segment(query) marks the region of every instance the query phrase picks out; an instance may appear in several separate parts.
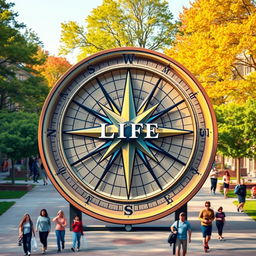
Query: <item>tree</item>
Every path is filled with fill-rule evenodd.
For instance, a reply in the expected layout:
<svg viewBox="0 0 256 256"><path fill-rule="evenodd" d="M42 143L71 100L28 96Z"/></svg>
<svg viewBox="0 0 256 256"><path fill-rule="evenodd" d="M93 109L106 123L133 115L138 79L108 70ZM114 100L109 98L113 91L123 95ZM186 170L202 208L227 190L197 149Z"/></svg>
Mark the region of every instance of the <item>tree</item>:
<svg viewBox="0 0 256 256"><path fill-rule="evenodd" d="M174 43L174 47L165 52L170 56L176 59L183 64L193 73L194 73L206 89L215 104L219 104L231 101L235 101L241 103L246 102L249 96L249 91L255 95L256 59L256 6L254 1L250 0L196 0L189 9L185 9L180 17L182 25ZM248 72L253 72L248 76Z"/></svg>
<svg viewBox="0 0 256 256"><path fill-rule="evenodd" d="M14 161L19 160L23 158L38 154L37 139L38 115L33 113L17 112L8 112L2 111L0 114L0 124L1 122L0 131L0 152L6 155L6 157L11 159L12 163L12 183L15 184L15 173L13 169Z"/></svg>
<svg viewBox="0 0 256 256"><path fill-rule="evenodd" d="M256 99L249 99L246 103L242 105L238 105L234 103L223 104L215 108L218 124L219 141L218 146L218 151L225 156L231 157L237 159L237 174L238 183L240 180L240 159L243 157L255 157L256 155L255 149L256 141Z"/></svg>
<svg viewBox="0 0 256 256"><path fill-rule="evenodd" d="M48 86L49 87L53 87L53 86L57 81L71 66L71 64L66 60L67 59L62 57L48 56L46 61L44 64L33 67L46 79Z"/></svg>
<svg viewBox="0 0 256 256"><path fill-rule="evenodd" d="M17 13L12 12L13 3L8 3L4 0L0 0L0 110L13 108L14 109L19 108L30 111L38 111L39 105L43 103L38 101L38 99L42 98L42 95L46 96L48 90L42 78L36 76L36 73L31 69L31 65L42 64L45 59L43 55L39 59L37 53L41 43L38 38L34 33L27 29L25 25L16 21ZM38 102L38 105L30 104L33 97L33 103ZM31 106L35 106L35 108L30 109ZM26 103L30 103L27 106Z"/></svg>
<svg viewBox="0 0 256 256"><path fill-rule="evenodd" d="M169 9L167 1L163 0L103 0L103 4L92 10L91 14L86 19L86 26L80 26L77 22L71 21L61 24L61 40L60 54L68 54L77 48L80 52L79 59L83 58L90 54L106 49L111 48L127 46L135 46L158 50L170 45L173 39L176 26L172 21L173 17Z"/></svg>

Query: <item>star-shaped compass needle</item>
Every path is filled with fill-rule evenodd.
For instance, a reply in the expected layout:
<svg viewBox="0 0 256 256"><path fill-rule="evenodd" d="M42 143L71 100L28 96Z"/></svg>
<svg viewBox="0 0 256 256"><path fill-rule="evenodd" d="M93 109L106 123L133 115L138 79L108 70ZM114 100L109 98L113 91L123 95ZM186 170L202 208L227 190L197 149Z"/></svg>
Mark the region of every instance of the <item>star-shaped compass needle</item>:
<svg viewBox="0 0 256 256"><path fill-rule="evenodd" d="M132 79L130 70L128 70L126 75L123 99L121 111L113 100L108 94L98 78L95 79L101 89L108 103L108 107L98 103L104 114L99 113L74 100L72 102L102 121L101 126L75 130L64 132L68 134L83 136L101 139L107 141L80 159L74 162L72 166L76 165L91 156L105 150L105 151L99 162L109 158L107 166L98 181L95 190L98 189L105 176L119 155L121 155L123 162L124 175L128 200L130 197L132 184L134 161L137 154L154 179L160 190L164 187L159 181L147 158L149 158L158 163L158 161L153 151L163 154L173 159L173 156L158 147L150 142L151 140L165 137L183 135L194 133L190 130L177 129L165 127L158 127L158 125L152 122L185 102L183 99L168 108L154 114L159 104L149 107L151 101L162 79L159 79L151 91L136 111L134 99ZM182 164L182 162L177 161Z"/></svg>

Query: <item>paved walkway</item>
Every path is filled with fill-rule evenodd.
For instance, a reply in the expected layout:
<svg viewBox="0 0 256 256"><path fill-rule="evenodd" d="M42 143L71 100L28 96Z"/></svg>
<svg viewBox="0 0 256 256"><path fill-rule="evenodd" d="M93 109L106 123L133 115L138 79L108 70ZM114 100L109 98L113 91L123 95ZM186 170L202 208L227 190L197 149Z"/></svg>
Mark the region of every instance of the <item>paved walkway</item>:
<svg viewBox="0 0 256 256"><path fill-rule="evenodd" d="M238 213L233 203L234 199L223 199L223 196L219 194L213 196L209 194L209 185L208 180L200 191L188 204L188 216L191 223L193 231L191 245L189 243L188 254L193 256L204 255L200 230L200 224L198 218L198 213L203 206L206 200L210 200L212 204L212 208L216 211L219 206L223 206L225 212L227 216L227 222L224 228L224 233L225 241L221 242L217 239L217 232L214 224L212 239L210 243L211 250L207 255L211 256L226 255L237 256L235 255L249 256L256 255L256 222L243 213ZM171 250L167 242L168 233L163 231L118 232L108 231L86 231L87 246L75 255L106 256L127 256L131 255L150 256L156 255L161 256L172 255ZM41 208L47 208L49 214L52 218L60 208L68 215L69 207L68 203L54 190L53 185L43 186L41 180L39 185L20 199L16 199L16 204L0 217L0 255L7 256L13 255L18 256L23 255L22 248L17 246L17 228L20 220L24 213L29 212L35 222ZM48 255L57 255L54 230L53 227L49 237ZM74 255L71 251L71 233L68 229L66 232L66 248L60 255ZM173 222L174 216L172 215L163 219L153 223L144 225L168 226ZM110 225L83 215L83 223L91 225ZM32 252L32 255L40 255L40 249L36 252Z"/></svg>

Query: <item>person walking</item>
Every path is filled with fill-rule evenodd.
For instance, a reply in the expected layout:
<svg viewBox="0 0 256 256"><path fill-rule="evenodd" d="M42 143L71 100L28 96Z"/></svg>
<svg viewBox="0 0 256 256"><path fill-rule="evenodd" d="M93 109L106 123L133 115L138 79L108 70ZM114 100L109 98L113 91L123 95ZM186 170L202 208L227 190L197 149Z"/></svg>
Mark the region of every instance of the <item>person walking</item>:
<svg viewBox="0 0 256 256"><path fill-rule="evenodd" d="M218 172L215 166L213 166L210 173L211 187L210 189L211 193L215 194L217 185L218 178L217 180L218 176Z"/></svg>
<svg viewBox="0 0 256 256"><path fill-rule="evenodd" d="M222 237L223 232L223 228L225 223L225 217L226 217L224 212L223 211L223 207L219 207L218 210L215 215L216 225L218 232L219 237L218 238L220 241L224 239L223 235Z"/></svg>
<svg viewBox="0 0 256 256"><path fill-rule="evenodd" d="M39 170L40 166L38 160L38 158L35 158L32 164L33 178L33 182L35 183L39 183L38 180L38 179L40 175Z"/></svg>
<svg viewBox="0 0 256 256"><path fill-rule="evenodd" d="M51 220L56 223L55 231L57 240L57 245L58 249L57 252L61 252L62 251L60 250L65 248L65 228L67 224L67 222L63 211L61 210L59 210L56 217L55 217Z"/></svg>
<svg viewBox="0 0 256 256"><path fill-rule="evenodd" d="M238 211L244 212L244 205L246 201L246 186L244 180L245 179L241 179L241 181L238 187L238 191L237 193L238 199L239 205L238 203L237 211L240 212Z"/></svg>
<svg viewBox="0 0 256 256"><path fill-rule="evenodd" d="M228 171L225 171L225 172L223 176L223 184L224 192L224 196L225 200L227 198L227 194L229 190L230 179L230 175Z"/></svg>
<svg viewBox="0 0 256 256"><path fill-rule="evenodd" d="M47 209L43 209L40 211L40 215L37 220L36 225L36 231L39 231L39 235L40 241L43 246L42 249L42 253L45 254L47 249L47 239L51 229L51 224L50 219L46 210Z"/></svg>
<svg viewBox="0 0 256 256"><path fill-rule="evenodd" d="M78 252L80 249L80 240L82 235L83 237L83 226L79 216L75 216L75 217L72 224L73 231L72 238L72 247L71 249L74 253L76 247Z"/></svg>
<svg viewBox="0 0 256 256"><path fill-rule="evenodd" d="M208 244L211 238L212 230L212 223L214 219L214 212L210 207L211 205L209 201L206 201L205 204L205 208L201 210L199 214L199 218L201 221L201 229L203 237L203 241L204 249L205 252L208 252L209 248L209 244Z"/></svg>
<svg viewBox="0 0 256 256"><path fill-rule="evenodd" d="M31 255L31 245L32 233L35 237L35 233L32 220L31 219L29 214L27 212L22 218L19 224L19 238L23 239L22 240L23 244L24 255Z"/></svg>
<svg viewBox="0 0 256 256"><path fill-rule="evenodd" d="M172 226L171 227L172 232L177 234L176 244L175 245L177 249L177 251L176 255L179 256L180 256L181 248L182 246L182 255L185 256L187 252L187 239L189 242L190 244L191 240L191 233L192 235L191 227L190 223L186 220L186 214L183 212L182 211L179 215L179 220L174 222ZM187 238L187 233L188 235L188 239Z"/></svg>
<svg viewBox="0 0 256 256"><path fill-rule="evenodd" d="M48 185L48 178L46 172L42 163L40 165L41 173L43 181L44 186L45 185Z"/></svg>

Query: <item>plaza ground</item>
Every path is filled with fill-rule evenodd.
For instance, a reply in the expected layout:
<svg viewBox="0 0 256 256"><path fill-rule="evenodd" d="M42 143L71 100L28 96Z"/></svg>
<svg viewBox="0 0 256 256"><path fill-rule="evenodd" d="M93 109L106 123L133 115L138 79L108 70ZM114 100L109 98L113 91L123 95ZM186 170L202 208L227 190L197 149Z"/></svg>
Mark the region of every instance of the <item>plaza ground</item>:
<svg viewBox="0 0 256 256"><path fill-rule="evenodd" d="M212 195L209 192L209 179L199 192L188 204L188 218L192 226L193 231L192 236L192 241L188 248L188 255L194 256L205 255L203 251L201 234L200 229L200 223L198 219L198 214L204 205L204 201L209 200L212 204L212 208L216 211L219 206L223 206L227 221L224 230L225 241L221 241L217 240L217 230L214 222L212 239L210 242L210 252L206 254L210 256L227 255L237 256L235 255L249 256L256 255L256 222L244 213L238 213L234 204L233 205L234 198L226 199L219 193ZM87 248L81 248L81 252L76 252L75 255L106 256L127 256L132 255L149 256L154 255L161 256L172 255L172 252L167 242L168 232L164 231L156 231L148 229L150 227L169 227L173 222L174 216L173 214L163 219L149 224L139 225L146 227L147 231L140 231L132 232L104 230L102 231L89 231L85 232L87 243ZM51 218L54 217L59 209L63 209L68 220L69 204L57 193L52 185L43 186L41 181L38 185L20 199L9 199L17 203L0 217L0 256L18 256L23 255L22 247L17 246L18 231L18 226L20 219L27 211L32 217L33 222L35 223L41 209L46 208ZM66 231L66 248L62 252L57 254L56 249L56 241L53 224L48 241L48 255L74 255L74 252L70 250L72 242L71 233L68 228ZM83 215L83 223L90 226L94 225L98 227L112 227L116 225L104 223ZM41 255L41 245L36 252L32 252L32 255ZM39 245L38 233L36 237Z"/></svg>

